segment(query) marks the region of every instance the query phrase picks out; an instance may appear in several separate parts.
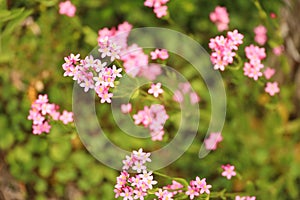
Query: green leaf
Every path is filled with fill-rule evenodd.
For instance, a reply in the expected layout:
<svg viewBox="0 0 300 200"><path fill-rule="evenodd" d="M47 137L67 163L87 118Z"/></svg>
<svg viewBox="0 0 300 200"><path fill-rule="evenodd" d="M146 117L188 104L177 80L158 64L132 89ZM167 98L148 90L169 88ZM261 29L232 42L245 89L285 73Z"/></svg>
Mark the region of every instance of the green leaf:
<svg viewBox="0 0 300 200"><path fill-rule="evenodd" d="M5 134L1 135L0 144L0 149L4 149L5 150L11 147L11 146L14 142L14 137L12 133L7 131L6 130Z"/></svg>
<svg viewBox="0 0 300 200"><path fill-rule="evenodd" d="M10 36L12 35L10 35L19 24L27 17L32 13L32 10L27 10L23 12L23 10L19 10L18 13L17 11L13 18L9 18L11 19L7 24L5 27L3 33L2 31L1 39L3 39L7 36L11 37Z"/></svg>
<svg viewBox="0 0 300 200"><path fill-rule="evenodd" d="M60 142L55 144L54 143L51 147L50 145L50 157L53 161L57 162L61 162L65 160L69 155L71 151L71 146L69 142Z"/></svg>
<svg viewBox="0 0 300 200"><path fill-rule="evenodd" d="M81 178L78 182L78 184L79 188L85 191L88 191L89 190L91 186L89 182L89 181L82 179Z"/></svg>
<svg viewBox="0 0 300 200"><path fill-rule="evenodd" d="M81 150L79 151L77 151L73 153L72 154L70 158L72 163L73 163L73 165L77 167L83 171L85 171L88 166L91 162L91 158L90 155L85 152Z"/></svg>
<svg viewBox="0 0 300 200"><path fill-rule="evenodd" d="M0 22L3 22L14 19L15 18L22 14L22 13L24 10L24 8L19 8L21 9L16 9L11 11L7 10L1 10L0 13Z"/></svg>
<svg viewBox="0 0 300 200"><path fill-rule="evenodd" d="M69 181L71 181L75 179L76 177L76 171L71 165L70 167L64 168L59 169L56 173L55 176L55 177L58 182L65 183Z"/></svg>
<svg viewBox="0 0 300 200"><path fill-rule="evenodd" d="M37 192L45 192L47 190L48 186L47 182L45 181L47 180L42 179L38 179L40 180L36 180L38 181L36 182L34 187Z"/></svg>
<svg viewBox="0 0 300 200"><path fill-rule="evenodd" d="M46 178L50 176L53 170L54 164L48 157L45 156L41 158L39 162L39 166L38 167L39 173L42 177Z"/></svg>
<svg viewBox="0 0 300 200"><path fill-rule="evenodd" d="M84 39L86 43L92 46L96 46L97 44L97 33L89 27L88 26L84 26L83 29L84 37L85 35Z"/></svg>
<svg viewBox="0 0 300 200"><path fill-rule="evenodd" d="M93 165L88 168L90 169L85 171L88 171L87 175L89 180L90 180L91 185L92 184L96 184L101 182L103 178L103 173L101 167L102 169L102 167L95 165Z"/></svg>

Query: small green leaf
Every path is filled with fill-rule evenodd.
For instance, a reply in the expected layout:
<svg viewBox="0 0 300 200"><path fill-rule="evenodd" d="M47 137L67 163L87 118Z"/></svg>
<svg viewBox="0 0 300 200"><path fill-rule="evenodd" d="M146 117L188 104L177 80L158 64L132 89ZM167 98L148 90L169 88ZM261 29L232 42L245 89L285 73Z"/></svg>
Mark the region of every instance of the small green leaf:
<svg viewBox="0 0 300 200"><path fill-rule="evenodd" d="M35 186L34 187L37 192L45 192L47 190L48 186L46 180L42 179L39 179L35 184Z"/></svg>

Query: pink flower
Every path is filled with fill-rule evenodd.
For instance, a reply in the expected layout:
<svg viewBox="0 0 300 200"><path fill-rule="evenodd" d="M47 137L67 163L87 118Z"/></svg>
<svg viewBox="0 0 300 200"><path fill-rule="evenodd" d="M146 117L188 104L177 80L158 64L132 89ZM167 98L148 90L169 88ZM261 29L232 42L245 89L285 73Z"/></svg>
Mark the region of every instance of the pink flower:
<svg viewBox="0 0 300 200"><path fill-rule="evenodd" d="M48 102L48 98L47 94L43 95L39 95L37 100L35 102L38 104L44 104Z"/></svg>
<svg viewBox="0 0 300 200"><path fill-rule="evenodd" d="M217 144L223 140L223 138L221 134L222 133L217 132L216 133L212 133L204 140L205 148L208 150L216 150L217 146Z"/></svg>
<svg viewBox="0 0 300 200"><path fill-rule="evenodd" d="M100 102L103 103L108 102L106 103L111 103L111 98L113 97L113 93L110 93L106 92L108 93L104 93L99 97L101 98Z"/></svg>
<svg viewBox="0 0 300 200"><path fill-rule="evenodd" d="M144 110L140 110L137 114L133 115L134 122L136 125L143 124L146 129L147 127L150 131L151 136L153 141L157 141L157 140L161 141L163 138L164 133L163 126L168 118L169 118L163 105L155 104L150 106L150 108L146 106L145 105Z"/></svg>
<svg viewBox="0 0 300 200"><path fill-rule="evenodd" d="M273 53L278 56L281 55L284 50L284 46L282 45L280 46L274 47L273 49Z"/></svg>
<svg viewBox="0 0 300 200"><path fill-rule="evenodd" d="M191 104L195 104L199 102L200 100L200 98L196 92L192 92L191 94L190 92L190 100Z"/></svg>
<svg viewBox="0 0 300 200"><path fill-rule="evenodd" d="M269 67L264 71L264 75L267 80L269 80L275 73L275 69Z"/></svg>
<svg viewBox="0 0 300 200"><path fill-rule="evenodd" d="M236 172L234 171L235 167L229 164L225 165L222 165L222 169L225 171L222 172L222 176L226 177L227 179L231 179L231 177L236 176Z"/></svg>
<svg viewBox="0 0 300 200"><path fill-rule="evenodd" d="M212 186L207 184L205 178L201 179L197 176L195 180L190 181L190 185L188 187L188 191L185 193L190 196L190 199L192 199L196 196L198 196L203 193L210 194L210 190L209 190Z"/></svg>
<svg viewBox="0 0 300 200"><path fill-rule="evenodd" d="M265 48L259 48L258 46L254 46L252 43L250 46L245 47L245 49L246 57L250 60L261 60L265 58L266 57Z"/></svg>
<svg viewBox="0 0 300 200"><path fill-rule="evenodd" d="M65 111L65 109L59 119L65 124L69 124L68 123L73 121L73 113L71 112Z"/></svg>
<svg viewBox="0 0 300 200"><path fill-rule="evenodd" d="M161 88L161 83L156 83L158 84L152 84L150 89L148 91L149 94L153 94L154 97L158 97L160 93L161 95L163 92L163 90Z"/></svg>
<svg viewBox="0 0 300 200"><path fill-rule="evenodd" d="M130 113L132 110L132 106L129 102L128 104L122 104L121 107L121 112L125 114Z"/></svg>
<svg viewBox="0 0 300 200"><path fill-rule="evenodd" d="M147 79L152 81L156 79L156 77L162 73L161 66L158 64L152 63L147 66L148 67L143 67L140 71L139 75L144 77L147 78Z"/></svg>
<svg viewBox="0 0 300 200"><path fill-rule="evenodd" d="M58 111L55 110L50 113L49 114L53 119L54 120L59 120L60 114Z"/></svg>
<svg viewBox="0 0 300 200"><path fill-rule="evenodd" d="M186 82L182 83L179 83L178 86L180 90L181 90L183 94L185 94L189 92L190 92L191 88L191 87L190 83Z"/></svg>
<svg viewBox="0 0 300 200"><path fill-rule="evenodd" d="M201 187L203 188L200 188L200 193L203 194L203 193L210 194L210 190L209 189L213 186L209 185L208 185L205 183L206 184Z"/></svg>
<svg viewBox="0 0 300 200"><path fill-rule="evenodd" d="M169 57L168 52L168 51L164 49L160 50L159 49L155 49L155 51L150 52L151 58L153 60L155 60L159 58L162 60L165 60Z"/></svg>
<svg viewBox="0 0 300 200"><path fill-rule="evenodd" d="M160 18L167 15L167 11L168 7L166 6L162 6L158 7L155 7L153 10L157 17L158 18Z"/></svg>
<svg viewBox="0 0 300 200"><path fill-rule="evenodd" d="M228 29L229 19L229 15L228 15L226 7L217 6L214 11L210 13L210 20L217 25L218 31L220 31L220 32Z"/></svg>
<svg viewBox="0 0 300 200"><path fill-rule="evenodd" d="M66 16L72 17L74 16L76 11L76 7L69 1L67 1L59 3L59 14L64 15L68 15Z"/></svg>
<svg viewBox="0 0 300 200"><path fill-rule="evenodd" d="M163 60L164 60L168 59L169 55L167 50L166 49L162 49L159 54L158 57Z"/></svg>
<svg viewBox="0 0 300 200"><path fill-rule="evenodd" d="M183 95L182 94L179 90L177 90L174 92L173 99L173 100L179 103L182 103L184 99Z"/></svg>
<svg viewBox="0 0 300 200"><path fill-rule="evenodd" d="M37 135L44 133L42 132L49 133L51 128L51 127L47 121L46 121L41 124L34 125L32 126L33 130L33 134L39 134Z"/></svg>
<svg viewBox="0 0 300 200"><path fill-rule="evenodd" d="M132 45L126 49L121 56L121 60L124 62L123 65L127 74L132 75L130 76L135 77L141 74L144 69L148 67L148 57L138 45L134 44Z"/></svg>
<svg viewBox="0 0 300 200"><path fill-rule="evenodd" d="M195 187L188 186L188 191L186 191L186 195L187 195L191 198L189 199L194 199L195 196L199 196L199 194L198 189L194 188Z"/></svg>
<svg viewBox="0 0 300 200"><path fill-rule="evenodd" d="M273 20L274 19L278 17L277 16L276 13L272 12L271 11L270 16Z"/></svg>
<svg viewBox="0 0 300 200"><path fill-rule="evenodd" d="M168 191L169 190L162 190L160 187L159 189L155 194L159 199L160 200L173 200L173 193Z"/></svg>
<svg viewBox="0 0 300 200"><path fill-rule="evenodd" d="M167 6L165 4L170 0L145 0L144 5L147 7L154 8L153 10L157 17L157 18L161 18L163 16L167 15Z"/></svg>
<svg viewBox="0 0 300 200"><path fill-rule="evenodd" d="M157 131L159 132L153 132L149 133L151 134L151 140L154 141L162 141L163 139L164 131L162 130Z"/></svg>
<svg viewBox="0 0 300 200"><path fill-rule="evenodd" d="M146 7L150 7L150 8L154 6L154 4L155 0L145 0L144 4Z"/></svg>
<svg viewBox="0 0 300 200"><path fill-rule="evenodd" d="M243 40L244 36L235 29L235 30L231 32L232 31L227 32L227 37L229 41L229 43L233 43L230 45L229 45L232 49L236 50L238 49L237 47L243 43Z"/></svg>
<svg viewBox="0 0 300 200"><path fill-rule="evenodd" d="M276 82L270 83L272 82L268 82L266 87L265 88L265 92L269 93L271 96L274 96L275 94L280 92L280 90L278 86L278 83Z"/></svg>
<svg viewBox="0 0 300 200"><path fill-rule="evenodd" d="M245 62L244 65L244 69L243 67L244 73L244 75L248 76L249 78L253 78L255 80L259 80L257 79L263 75L261 71L259 70L264 67L263 66L263 65L259 63L256 65L254 65L250 63Z"/></svg>
<svg viewBox="0 0 300 200"><path fill-rule="evenodd" d="M151 58L153 60L154 60L158 59L158 55L160 52L160 50L159 49L155 49L155 51L150 52Z"/></svg>
<svg viewBox="0 0 300 200"><path fill-rule="evenodd" d="M132 188L128 187L127 187L125 188L124 188L122 193L120 193L120 196L123 197L123 200L133 200L132 194L133 196L133 192Z"/></svg>
<svg viewBox="0 0 300 200"><path fill-rule="evenodd" d="M267 39L267 30L265 26L261 25L258 26L254 28L255 37L255 41L260 45L264 45L266 43Z"/></svg>

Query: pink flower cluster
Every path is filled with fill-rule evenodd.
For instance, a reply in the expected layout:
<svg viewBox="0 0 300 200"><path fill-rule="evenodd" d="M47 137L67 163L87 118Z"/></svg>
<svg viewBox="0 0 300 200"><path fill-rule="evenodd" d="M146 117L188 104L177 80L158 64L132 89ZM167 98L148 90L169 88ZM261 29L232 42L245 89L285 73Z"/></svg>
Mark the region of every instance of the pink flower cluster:
<svg viewBox="0 0 300 200"><path fill-rule="evenodd" d="M147 7L154 8L153 10L157 17L158 18L160 18L167 15L167 11L168 7L165 4L170 0L145 0L144 5Z"/></svg>
<svg viewBox="0 0 300 200"><path fill-rule="evenodd" d="M48 123L50 119L55 120L59 120L66 124L73 122L73 114L72 112L68 112L64 110L62 114L60 114L58 110L59 106L55 104L49 102L47 94L43 95L39 95L37 100L34 101L31 106L29 113L28 119L33 121L32 130L33 128L33 134L35 134L39 135L43 133L49 133L52 126Z"/></svg>
<svg viewBox="0 0 300 200"><path fill-rule="evenodd" d="M69 1L67 1L59 3L59 14L64 15L71 17L73 17L74 16L76 11L76 7Z"/></svg>
<svg viewBox="0 0 300 200"><path fill-rule="evenodd" d="M151 162L150 156L152 155L149 153L145 153L141 147L138 151L133 151L130 156L126 156L126 158L127 159L123 160L123 170L130 170L128 169L132 168L132 170L136 171L139 173L143 171L144 170L146 170L146 165L145 167L146 162Z"/></svg>
<svg viewBox="0 0 300 200"><path fill-rule="evenodd" d="M157 192L155 194L158 198L158 200L173 200L173 193L167 190L162 190L164 189L159 188ZM155 198L154 200L156 200Z"/></svg>
<svg viewBox="0 0 300 200"><path fill-rule="evenodd" d="M164 60L168 59L169 57L168 51L164 49L158 50L160 49L155 49L155 51L150 52L151 58L153 60L159 59Z"/></svg>
<svg viewBox="0 0 300 200"><path fill-rule="evenodd" d="M245 50L246 56L250 61L251 62L246 62L245 61L243 71L244 69L244 75L254 79L255 80L256 80L263 75L261 71L264 67L264 65L260 62L266 57L265 48L259 48L258 46L254 46L252 43L250 46L245 47Z"/></svg>
<svg viewBox="0 0 300 200"><path fill-rule="evenodd" d="M111 56L111 60L118 59L123 60L123 65L125 69L125 72L133 77L139 76L143 76L150 80L154 80L161 72L161 69L159 65L151 64L149 65L148 59L148 55L145 54L142 49L137 44L133 44L128 47L127 43L127 39L130 32L133 26L127 22L124 23L110 29L104 28L98 31L98 41L100 48L101 46L100 52L102 57ZM158 50L159 52L156 51L158 58L163 59L168 59L168 52L165 50ZM112 41L108 43L107 41Z"/></svg>
<svg viewBox="0 0 300 200"><path fill-rule="evenodd" d="M222 176L226 177L227 179L231 179L231 177L236 176L236 172L234 171L235 167L233 165L227 164L228 165L223 165L221 166L224 171L222 172Z"/></svg>
<svg viewBox="0 0 300 200"><path fill-rule="evenodd" d="M173 198L175 195L183 192L184 191L180 190L182 188L183 190L183 185L173 180L171 185L164 186L163 188L158 188L158 190L155 194L158 198L158 200L173 200Z"/></svg>
<svg viewBox="0 0 300 200"><path fill-rule="evenodd" d="M94 89L97 94L101 99L101 104L106 102L111 103L111 97L114 95L111 93L109 93L109 89L114 87L114 83L117 77L122 77L121 73L122 69L117 67L113 64L112 68L105 66L108 64L105 62L102 63L100 59L94 59L93 55L88 56L83 60L79 59L79 54L76 55L72 54L69 56L64 58L66 62L62 66L65 71L64 76L73 77L73 80L77 82L81 87L83 87L85 92L87 92L91 89Z"/></svg>
<svg viewBox="0 0 300 200"><path fill-rule="evenodd" d="M200 98L196 92L191 92L191 87L189 83L179 83L179 89L175 91L173 96L173 100L179 103L182 103L184 100L184 95L189 94L189 96L191 104L195 104L199 102L200 100Z"/></svg>
<svg viewBox="0 0 300 200"><path fill-rule="evenodd" d="M227 32L227 37L222 36L218 36L214 38L210 39L209 48L213 51L210 57L211 60L214 66L215 70L219 69L224 72L226 66L232 63L233 63L233 59L236 54L234 51L238 50L238 46L242 44L244 36L241 34L236 30L232 31L231 33L231 31Z"/></svg>
<svg viewBox="0 0 300 200"><path fill-rule="evenodd" d="M127 47L127 39L130 32L132 28L132 25L125 21L124 23L118 25L118 27L112 27L111 29L105 28L99 30L98 33L98 40L97 38L100 47L108 41L111 41L112 44L115 45L119 46L120 53L122 54L123 50L125 50Z"/></svg>
<svg viewBox="0 0 300 200"><path fill-rule="evenodd" d="M256 200L256 197L254 196L250 197L252 196L245 196L243 197L237 196L236 195L235 200Z"/></svg>
<svg viewBox="0 0 300 200"><path fill-rule="evenodd" d="M150 65L148 60L149 58L138 45L134 44L127 48L125 53L121 55L121 60L123 61L123 65L127 74L131 75L132 77L141 76L142 76L150 80L155 80L158 75L161 74L161 69L160 65L152 63ZM166 58L165 52L160 51L159 58Z"/></svg>
<svg viewBox="0 0 300 200"><path fill-rule="evenodd" d="M182 190L179 189L183 189L183 185L178 182L173 180L172 183L173 184L168 185L163 187L164 190L171 191L172 195L173 196L174 196L179 193L182 193Z"/></svg>
<svg viewBox="0 0 300 200"><path fill-rule="evenodd" d="M210 17L209 15L211 21L216 24L217 27L220 32L228 29L228 25L230 20L229 21L229 16L226 7L217 6L214 11L210 13Z"/></svg>
<svg viewBox="0 0 300 200"><path fill-rule="evenodd" d="M138 111L138 113L134 115L133 116L136 125L142 124L142 125L150 130L151 137L153 141L161 141L163 138L164 133L163 126L168 118L169 118L163 105L156 104L149 106L151 107L145 106L143 110Z"/></svg>
<svg viewBox="0 0 300 200"><path fill-rule="evenodd" d="M148 67L148 57L138 45L134 44L127 48L127 49L125 53L121 56L121 60L124 62L123 65L127 74L132 75L130 76L135 77L141 74L144 69Z"/></svg>
<svg viewBox="0 0 300 200"><path fill-rule="evenodd" d="M217 133L210 133L209 137L204 140L205 148L208 150L216 150L217 146L217 144L223 140L223 138L220 132L215 132Z"/></svg>
<svg viewBox="0 0 300 200"><path fill-rule="evenodd" d="M261 25L258 26L254 28L255 38L254 38L256 42L260 45L264 45L266 43L267 39L267 30L265 26Z"/></svg>
<svg viewBox="0 0 300 200"><path fill-rule="evenodd" d="M153 185L158 183L154 179L151 171L148 172L145 163L147 162L151 162L150 153L145 153L141 148L137 151L133 151L131 156L126 156L126 159L122 162L124 163L123 170L120 175L117 179L117 183L114 190L115 194L115 198L121 197L125 200L129 200L138 199L143 200L146 195L148 190L153 189ZM128 172L129 168L139 173L134 176L130 176Z"/></svg>
<svg viewBox="0 0 300 200"><path fill-rule="evenodd" d="M201 179L197 176L195 180L190 181L190 185L188 186L188 190L186 191L186 195L188 195L190 199L193 199L201 194L206 193L206 194L210 194L210 190L209 190L212 186L207 184L206 182L206 178Z"/></svg>

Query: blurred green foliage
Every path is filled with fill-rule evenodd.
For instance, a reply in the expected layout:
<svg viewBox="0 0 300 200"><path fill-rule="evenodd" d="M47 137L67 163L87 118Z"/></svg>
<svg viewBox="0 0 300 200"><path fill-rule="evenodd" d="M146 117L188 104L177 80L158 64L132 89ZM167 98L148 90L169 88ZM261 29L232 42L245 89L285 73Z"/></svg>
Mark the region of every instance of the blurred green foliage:
<svg viewBox="0 0 300 200"><path fill-rule="evenodd" d="M66 109L71 110L73 83L71 79L63 78L61 66L64 57L72 52L86 56L97 44L97 32L100 28L116 26L125 20L137 27L156 26L178 30L191 36L207 49L210 38L219 34L214 24L209 21L209 13L218 5L226 6L230 16L230 29L237 29L245 35L243 47L253 42L253 28L262 23L270 23L268 28L269 44L268 49L283 42L278 36L278 31L271 18L264 22L252 1L222 1L172 0L168 3L171 20L157 19L151 9L143 6L143 1L127 0L76 0L72 1L77 7L76 17L72 18L58 14L58 0L33 0L5 1L1 0L0 5L0 102L0 149L11 174L26 187L28 199L46 199L52 197L62 199L70 198L67 193L69 187L74 187L78 193L77 199L114 199L113 189L118 172L104 166L91 156L82 145L74 127L66 128L54 123L50 135L35 136L31 134L31 122L26 119L31 103L39 93L47 93L51 101ZM223 132L224 139L219 149L203 159L198 160L198 152L203 140L210 118L210 98L206 86L195 74L189 64L171 55L170 63L190 80L194 88L201 96L201 118L198 136L187 152L178 160L163 171L171 176L192 179L196 176L205 177L213 186L214 192L225 188L229 191L250 193L257 196L257 199L299 199L300 177L300 152L299 119L291 119L294 114L294 106L291 100L293 93L293 84L287 78L290 72L289 66L284 55L276 58L275 67L287 80L281 86L281 94L273 99L264 93L263 86L243 76L241 71L226 71L222 74L227 92L227 117ZM143 143L148 151L155 147L151 141L141 142L131 139L114 126L109 106L98 106L97 111L108 116L99 120L111 133L111 139L128 150L137 149ZM228 182L224 177L220 177L220 165L230 163L235 165L241 177ZM280 0L270 3L263 1L262 6L266 13L277 12L283 4ZM178 116L173 115L169 123L178 122ZM165 144L160 142L157 146ZM273 20L278 24L278 19Z"/></svg>

